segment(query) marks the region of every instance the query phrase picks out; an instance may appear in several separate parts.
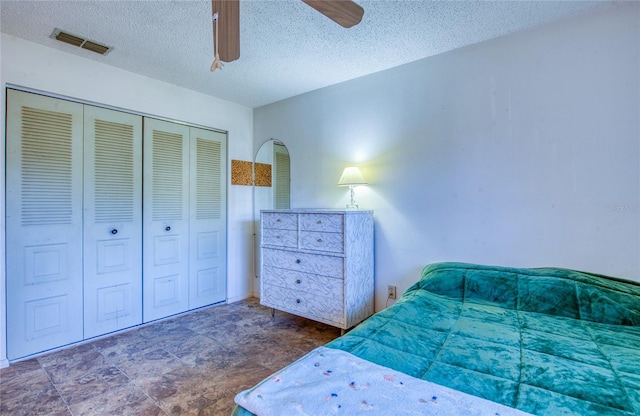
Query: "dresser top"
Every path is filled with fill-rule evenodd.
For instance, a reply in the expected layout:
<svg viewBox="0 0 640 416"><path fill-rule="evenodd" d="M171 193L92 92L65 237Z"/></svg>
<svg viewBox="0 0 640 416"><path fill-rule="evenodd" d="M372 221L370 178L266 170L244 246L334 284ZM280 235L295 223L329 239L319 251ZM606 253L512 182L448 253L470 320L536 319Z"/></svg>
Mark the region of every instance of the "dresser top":
<svg viewBox="0 0 640 416"><path fill-rule="evenodd" d="M284 209L262 210L259 212L264 213L328 213L351 214L371 214L374 212L371 210L349 210L345 209L315 208L299 208L297 209Z"/></svg>

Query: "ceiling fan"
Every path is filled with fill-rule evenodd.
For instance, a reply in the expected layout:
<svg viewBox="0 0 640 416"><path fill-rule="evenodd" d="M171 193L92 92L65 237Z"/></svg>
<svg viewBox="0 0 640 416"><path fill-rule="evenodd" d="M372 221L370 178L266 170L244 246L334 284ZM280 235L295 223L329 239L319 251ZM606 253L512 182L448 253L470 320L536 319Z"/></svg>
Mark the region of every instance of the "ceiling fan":
<svg viewBox="0 0 640 416"><path fill-rule="evenodd" d="M214 39L214 61L211 67L211 71L222 67L222 62L230 62L238 59L240 55L240 43L239 0L212 0L213 35ZM340 25L346 28L356 25L361 21L364 11L360 5L350 0L301 0L306 4Z"/></svg>

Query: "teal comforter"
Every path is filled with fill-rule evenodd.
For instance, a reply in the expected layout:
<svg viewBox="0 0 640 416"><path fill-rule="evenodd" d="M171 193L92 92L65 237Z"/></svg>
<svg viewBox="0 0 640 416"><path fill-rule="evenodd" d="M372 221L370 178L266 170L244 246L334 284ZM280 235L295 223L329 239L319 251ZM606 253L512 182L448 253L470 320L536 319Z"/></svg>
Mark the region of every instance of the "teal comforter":
<svg viewBox="0 0 640 416"><path fill-rule="evenodd" d="M425 267L420 280L405 292L395 305L376 314L345 335L327 345L401 372L538 415L640 415L640 284L604 276L563 269L519 269L455 263L439 263Z"/></svg>

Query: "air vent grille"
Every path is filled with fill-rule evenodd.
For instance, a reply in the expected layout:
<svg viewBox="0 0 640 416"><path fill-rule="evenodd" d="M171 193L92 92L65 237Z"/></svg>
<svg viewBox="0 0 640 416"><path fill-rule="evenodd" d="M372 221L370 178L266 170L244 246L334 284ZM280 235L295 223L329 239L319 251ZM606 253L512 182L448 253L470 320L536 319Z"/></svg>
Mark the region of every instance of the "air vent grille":
<svg viewBox="0 0 640 416"><path fill-rule="evenodd" d="M113 49L108 46L92 41L86 39L82 37L68 33L56 28L50 37L59 41L91 51L103 55L105 55Z"/></svg>
<svg viewBox="0 0 640 416"><path fill-rule="evenodd" d="M110 50L110 48L104 45L89 41L85 41L82 45L82 48L94 52L104 55L105 54Z"/></svg>
<svg viewBox="0 0 640 416"><path fill-rule="evenodd" d="M85 40L81 38L64 32L58 31L59 32L55 35L55 39L72 45L80 47L84 42Z"/></svg>

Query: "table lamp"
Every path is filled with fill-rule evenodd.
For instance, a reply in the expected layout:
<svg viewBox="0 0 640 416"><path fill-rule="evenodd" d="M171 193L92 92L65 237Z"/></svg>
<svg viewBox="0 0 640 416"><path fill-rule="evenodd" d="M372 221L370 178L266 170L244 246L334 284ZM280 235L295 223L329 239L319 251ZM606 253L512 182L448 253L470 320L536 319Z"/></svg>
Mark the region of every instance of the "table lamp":
<svg viewBox="0 0 640 416"><path fill-rule="evenodd" d="M349 210L357 210L359 206L355 203L354 196L354 187L362 185L367 185L367 183L364 179L358 167L346 167L343 172L338 182L338 186L348 186L350 189L350 203L345 207Z"/></svg>

